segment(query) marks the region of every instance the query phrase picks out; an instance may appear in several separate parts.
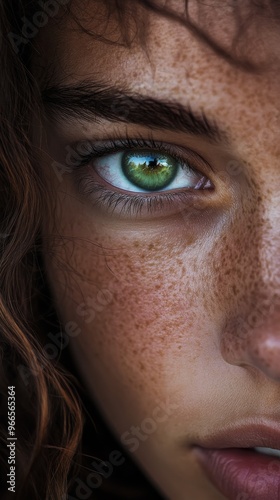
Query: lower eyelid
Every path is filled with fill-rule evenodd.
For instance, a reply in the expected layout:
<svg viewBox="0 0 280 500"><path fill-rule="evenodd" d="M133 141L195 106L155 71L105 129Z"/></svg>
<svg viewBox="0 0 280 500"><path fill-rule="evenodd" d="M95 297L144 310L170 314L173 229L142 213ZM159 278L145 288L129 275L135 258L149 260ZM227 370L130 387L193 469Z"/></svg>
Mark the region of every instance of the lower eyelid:
<svg viewBox="0 0 280 500"><path fill-rule="evenodd" d="M178 215L184 216L184 213L200 215L207 209L207 200L209 191L205 190L200 192L204 195L198 200L193 190L178 190L172 193L167 192L160 194L158 192L151 195L147 193L139 195L139 194L132 195L128 193L113 191L95 181L91 175L87 174L82 177L78 183L79 189L79 193L89 199L93 207L96 207L106 214L120 216L130 219L134 217L138 218L142 216L149 219L153 216L163 218Z"/></svg>

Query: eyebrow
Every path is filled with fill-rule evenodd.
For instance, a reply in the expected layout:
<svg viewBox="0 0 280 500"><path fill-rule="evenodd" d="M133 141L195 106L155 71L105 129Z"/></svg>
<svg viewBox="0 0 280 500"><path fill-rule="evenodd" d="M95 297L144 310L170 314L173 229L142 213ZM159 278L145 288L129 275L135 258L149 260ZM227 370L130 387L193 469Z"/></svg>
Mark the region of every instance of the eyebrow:
<svg viewBox="0 0 280 500"><path fill-rule="evenodd" d="M75 118L90 121L102 118L112 122L121 122L137 124L152 128L183 132L191 135L204 136L212 142L218 143L223 142L230 143L229 139L226 133L216 123L213 119L208 119L203 111L193 110L190 105L186 107L175 101L160 100L114 86L85 81L74 85L65 85L51 86L42 91L41 97L47 114L50 118L59 119Z"/></svg>

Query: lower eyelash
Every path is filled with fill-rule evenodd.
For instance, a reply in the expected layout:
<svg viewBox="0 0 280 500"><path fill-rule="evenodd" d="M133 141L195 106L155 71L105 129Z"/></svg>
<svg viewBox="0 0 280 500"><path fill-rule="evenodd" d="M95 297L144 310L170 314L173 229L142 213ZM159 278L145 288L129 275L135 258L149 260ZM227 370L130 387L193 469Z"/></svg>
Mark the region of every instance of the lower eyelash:
<svg viewBox="0 0 280 500"><path fill-rule="evenodd" d="M135 195L133 196L110 191L98 183L88 176L82 176L79 172L78 191L82 196L90 197L93 204L103 208L105 206L112 214L119 206L121 215L122 214L133 216L141 215L144 208L148 213L153 213L163 208L166 203L171 207L177 202L187 202L188 194L185 192L179 192L175 194L166 193L156 194L152 196Z"/></svg>

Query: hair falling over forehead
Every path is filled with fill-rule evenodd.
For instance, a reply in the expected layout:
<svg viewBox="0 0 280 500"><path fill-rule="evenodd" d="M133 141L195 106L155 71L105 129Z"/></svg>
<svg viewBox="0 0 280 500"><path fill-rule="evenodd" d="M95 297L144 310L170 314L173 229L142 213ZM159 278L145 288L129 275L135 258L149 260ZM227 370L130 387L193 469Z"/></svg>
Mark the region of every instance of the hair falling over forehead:
<svg viewBox="0 0 280 500"><path fill-rule="evenodd" d="M67 490L67 481L72 472L72 464L76 462L82 435L83 415L80 401L71 376L61 367L46 357L44 349L44 335L47 328L42 319L47 317L48 299L40 254L40 241L41 214L48 203L41 177L36 164L36 152L32 149L31 132L32 117L40 112L40 94L31 70L32 52L36 44L36 32L28 38L22 34L23 22L31 20L36 12L43 10L48 1L14 0L0 0L1 66L0 97L1 101L0 140L1 217L0 226L0 281L1 285L0 306L1 366L1 392L4 396L10 381L17 387L17 409L22 418L17 420L17 434L21 437L18 447L18 490L21 494L19 498L59 500ZM198 25L189 17L187 0L182 13L177 14L171 6L175 2L152 0L136 0L138 8L165 16L185 26L204 43L209 45L217 54L244 70L252 71L256 69L254 61L240 57L238 40L252 17L258 22L265 14L268 21L275 22L280 13L280 1L239 1L226 2L236 22L235 39L231 48L221 46L207 25ZM108 16L113 15L119 19L124 42L128 43L126 24L135 19L135 3L130 0L97 0L108 7ZM56 1L60 5L59 17L70 14L74 0ZM200 2L202 8L207 8L211 19L211 5L215 6L218 2ZM7 459L1 452L0 461L1 470L6 473ZM6 423L0 429L1 441L5 443ZM83 30L82 24L77 18L77 22ZM246 19L240 17L243 12Z"/></svg>
<svg viewBox="0 0 280 500"><path fill-rule="evenodd" d="M182 0L178 2L171 0L135 0L132 4L131 0L95 0L95 10L99 3L104 12L105 24L111 16L115 17L119 25L121 35L119 40L111 41L109 37L86 29L81 16L75 12L75 0L51 0L51 7L49 4L50 0L29 1L25 0L16 0L10 5L6 6L4 1L2 6L4 19L7 10L7 23L5 30L14 49L28 67L32 51L32 46L41 25L44 26L47 21L55 15L59 19L63 19L64 14L73 16L81 31L86 32L91 36L102 40L106 43L117 43L129 45L136 35L144 45L148 20L147 13L153 13L164 17L183 26L203 43L207 45L221 57L227 60L230 64L235 65L240 69L253 72L263 70L268 66L267 55L264 61L255 61L255 50L251 50L247 53L246 48L252 41L256 42L259 37L264 25L270 30L274 27L278 32L280 13L280 0L227 0L222 3L218 0L207 1L203 0ZM219 39L220 30L232 24L230 40L225 44ZM38 29L30 24L26 27L24 21L30 22L36 16ZM82 0L83 5L90 5L90 0ZM40 19L40 15L45 16L46 21ZM25 27L28 33L23 33ZM55 3L57 8L52 8Z"/></svg>

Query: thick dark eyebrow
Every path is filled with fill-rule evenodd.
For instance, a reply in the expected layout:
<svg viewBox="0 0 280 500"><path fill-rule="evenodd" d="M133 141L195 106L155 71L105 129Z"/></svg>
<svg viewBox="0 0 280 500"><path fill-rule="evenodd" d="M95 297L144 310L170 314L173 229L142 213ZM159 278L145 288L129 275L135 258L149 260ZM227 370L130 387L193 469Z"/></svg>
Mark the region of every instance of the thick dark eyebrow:
<svg viewBox="0 0 280 500"><path fill-rule="evenodd" d="M114 122L122 122L142 125L150 128L184 132L190 135L205 136L212 142L229 142L227 135L214 121L207 118L204 112L193 110L191 106L183 107L180 103L171 101L162 101L113 86L107 86L100 83L82 82L76 85L67 85L51 86L42 91L42 100L48 116L54 119L61 119L76 118L80 120L95 121L99 118Z"/></svg>

